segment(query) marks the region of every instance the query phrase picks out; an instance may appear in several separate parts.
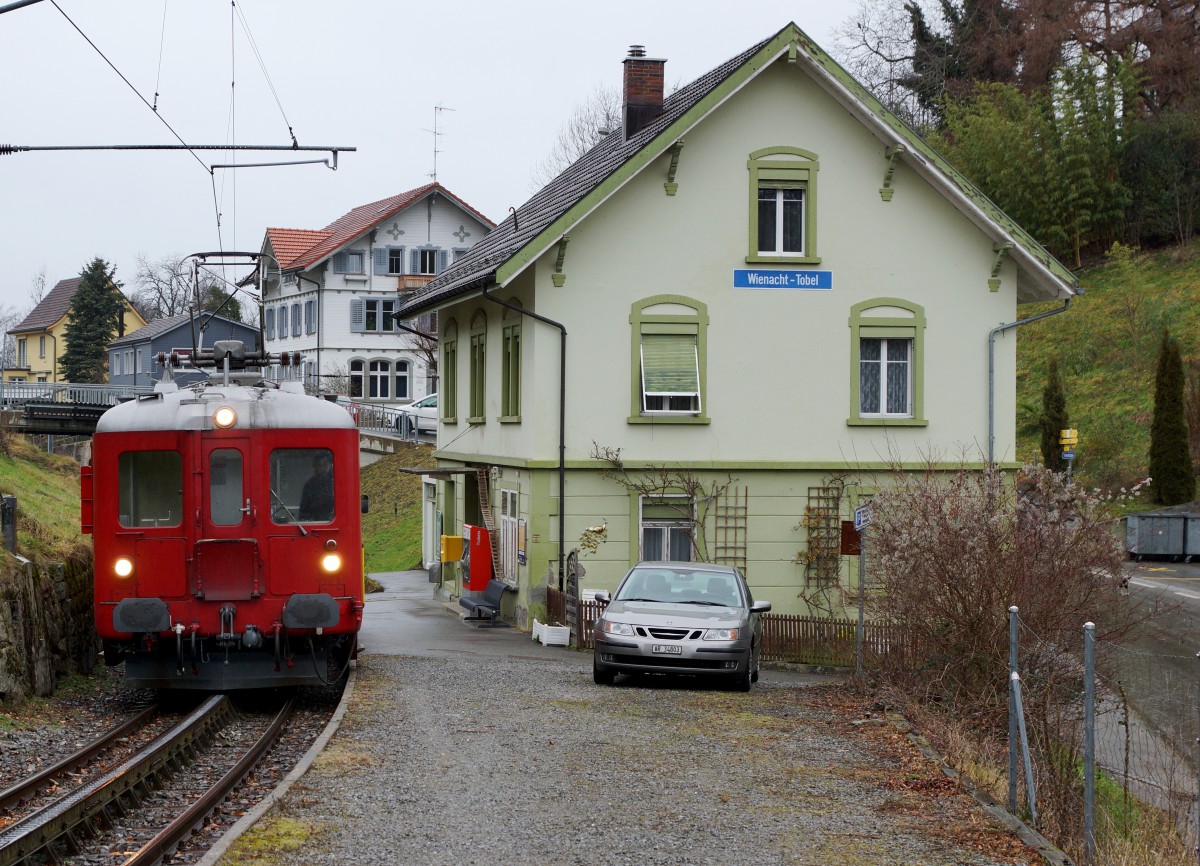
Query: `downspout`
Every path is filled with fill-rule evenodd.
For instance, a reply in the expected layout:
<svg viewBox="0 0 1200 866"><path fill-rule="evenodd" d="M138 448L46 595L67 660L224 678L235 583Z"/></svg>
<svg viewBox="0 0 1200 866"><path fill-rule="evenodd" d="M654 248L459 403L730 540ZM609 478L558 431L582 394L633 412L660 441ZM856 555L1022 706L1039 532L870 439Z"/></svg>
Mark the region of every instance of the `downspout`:
<svg viewBox="0 0 1200 866"><path fill-rule="evenodd" d="M316 385L316 392L319 396L325 392L321 374L321 362L323 315L323 296L322 285L318 281L305 277L298 271L296 275L298 287L301 281L307 280L317 288L315 294L317 323L316 337L317 341L316 356L316 370L314 378Z"/></svg>
<svg viewBox="0 0 1200 866"><path fill-rule="evenodd" d="M559 513L558 578L560 592L565 588L565 448L566 342L567 332L564 325L488 294L488 289L485 285L482 289L482 297L503 307L556 328L560 330L560 394L559 417L559 459L558 463L559 493L558 509Z"/></svg>
<svg viewBox="0 0 1200 866"><path fill-rule="evenodd" d="M1066 298L1062 307L1041 313L1030 317L994 327L989 331L988 340L988 465L993 467L995 463L994 451L995 447L995 373L994 350L995 339L997 334L1024 325L1067 311L1072 298Z"/></svg>

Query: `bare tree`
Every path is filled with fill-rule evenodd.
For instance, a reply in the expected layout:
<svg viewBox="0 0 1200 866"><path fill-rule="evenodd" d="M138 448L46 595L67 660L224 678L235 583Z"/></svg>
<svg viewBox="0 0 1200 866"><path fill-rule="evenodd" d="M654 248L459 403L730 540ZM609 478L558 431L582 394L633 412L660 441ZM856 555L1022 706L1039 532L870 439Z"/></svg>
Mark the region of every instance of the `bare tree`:
<svg viewBox="0 0 1200 866"><path fill-rule="evenodd" d="M585 100L575 106L569 119L561 127L549 155L531 171L531 186L533 190L540 189L589 150L609 132L622 126L622 96L617 88L597 85Z"/></svg>
<svg viewBox="0 0 1200 866"><path fill-rule="evenodd" d="M138 255L137 270L133 279L134 290L130 299L143 313L148 320L164 318L181 314L187 311L192 300L189 269L180 255L172 254L153 262L144 255Z"/></svg>
<svg viewBox="0 0 1200 866"><path fill-rule="evenodd" d="M433 312L422 316L408 323L418 333L412 334L412 341L414 349L423 362L427 373L427 378L433 382L433 390L437 391L437 385L439 362L439 346L437 313Z"/></svg>
<svg viewBox="0 0 1200 866"><path fill-rule="evenodd" d="M861 83L865 86L889 109L914 127L920 127L932 120L922 108L913 91L904 82L912 76L914 53L911 17L904 4L893 3L888 0L860 0L856 12L835 29L832 51L838 61Z"/></svg>
<svg viewBox="0 0 1200 866"><path fill-rule="evenodd" d="M30 311L40 303L44 298L47 290L47 274L45 266L32 278L28 298L30 303L29 308Z"/></svg>

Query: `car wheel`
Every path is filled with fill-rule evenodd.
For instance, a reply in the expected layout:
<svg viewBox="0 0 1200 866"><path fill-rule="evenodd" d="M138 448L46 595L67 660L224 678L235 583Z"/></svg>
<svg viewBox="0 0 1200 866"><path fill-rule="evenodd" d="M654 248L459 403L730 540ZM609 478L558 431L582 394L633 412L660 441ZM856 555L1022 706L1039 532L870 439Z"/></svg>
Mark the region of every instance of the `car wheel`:
<svg viewBox="0 0 1200 866"><path fill-rule="evenodd" d="M593 679L596 684L605 685L610 685L614 682L616 674L614 671L600 667L594 660L593 665Z"/></svg>
<svg viewBox="0 0 1200 866"><path fill-rule="evenodd" d="M738 674L735 675L732 682L732 687L734 691L745 692L749 692L751 688L752 678L751 669L754 661L753 650L748 650L745 662Z"/></svg>
<svg viewBox="0 0 1200 866"><path fill-rule="evenodd" d="M760 672L760 653L757 648L752 651L752 664L751 683L758 683Z"/></svg>

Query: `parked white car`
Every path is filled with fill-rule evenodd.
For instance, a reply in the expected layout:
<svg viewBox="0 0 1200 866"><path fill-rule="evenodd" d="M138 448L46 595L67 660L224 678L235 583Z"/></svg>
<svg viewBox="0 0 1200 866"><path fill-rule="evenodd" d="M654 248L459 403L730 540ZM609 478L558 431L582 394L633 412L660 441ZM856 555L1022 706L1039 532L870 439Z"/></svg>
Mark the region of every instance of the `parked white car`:
<svg viewBox="0 0 1200 866"><path fill-rule="evenodd" d="M402 435L410 435L414 430L419 433L436 433L438 420L438 411L437 394L435 393L407 405L399 407L396 425Z"/></svg>

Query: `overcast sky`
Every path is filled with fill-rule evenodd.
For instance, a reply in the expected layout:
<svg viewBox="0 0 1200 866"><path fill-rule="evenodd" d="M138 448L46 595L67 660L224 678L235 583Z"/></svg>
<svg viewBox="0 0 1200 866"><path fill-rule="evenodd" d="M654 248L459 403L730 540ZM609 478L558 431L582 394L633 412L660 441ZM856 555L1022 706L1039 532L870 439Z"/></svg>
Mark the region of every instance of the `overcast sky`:
<svg viewBox="0 0 1200 866"><path fill-rule="evenodd" d="M216 151L178 152L65 151L0 154L0 311L28 308L34 280L44 269L47 287L78 273L96 255L108 260L131 293L139 254L154 259L216 249L257 251L267 226L319 229L352 208L428 183L433 170L435 105L454 110L438 112L437 180L496 222L530 196L532 171L548 155L558 130L573 108L599 86L619 87L622 61L630 44L645 44L648 56L665 58L668 89L687 82L793 21L828 49L836 27L854 11L850 0L610 0L603 5L529 0L437 2L314 2L310 0L237 0L237 12L224 0L56 0L0 14L0 145L43 146L179 143L163 120L188 144L290 144L289 124L301 145L356 147L340 156L337 172L319 165L208 171L209 163L328 157L324 154L239 153L234 161ZM158 104L157 117L86 40L90 39L148 102Z"/></svg>

